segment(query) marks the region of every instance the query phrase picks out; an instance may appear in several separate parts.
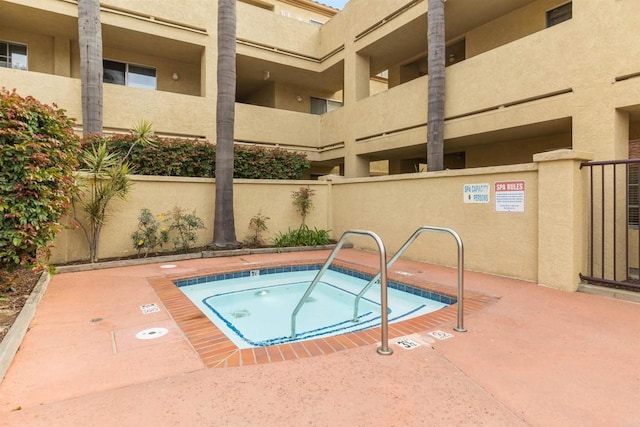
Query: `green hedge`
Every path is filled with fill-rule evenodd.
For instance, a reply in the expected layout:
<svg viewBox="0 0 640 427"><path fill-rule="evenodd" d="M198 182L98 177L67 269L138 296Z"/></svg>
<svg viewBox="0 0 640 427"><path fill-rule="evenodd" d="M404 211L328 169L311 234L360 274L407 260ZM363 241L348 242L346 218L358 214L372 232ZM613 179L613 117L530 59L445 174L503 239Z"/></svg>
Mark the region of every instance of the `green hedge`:
<svg viewBox="0 0 640 427"><path fill-rule="evenodd" d="M163 138L155 138L152 146L135 145L129 155L128 160L136 174L144 175L174 176L189 177L215 177L215 145L206 141ZM291 152L280 149L268 149L260 147L235 146L234 178L263 179L301 179L311 165L304 154ZM134 137L129 135L114 135L107 138L109 150L120 152L123 156L130 150ZM85 141L84 144L89 144L93 141Z"/></svg>

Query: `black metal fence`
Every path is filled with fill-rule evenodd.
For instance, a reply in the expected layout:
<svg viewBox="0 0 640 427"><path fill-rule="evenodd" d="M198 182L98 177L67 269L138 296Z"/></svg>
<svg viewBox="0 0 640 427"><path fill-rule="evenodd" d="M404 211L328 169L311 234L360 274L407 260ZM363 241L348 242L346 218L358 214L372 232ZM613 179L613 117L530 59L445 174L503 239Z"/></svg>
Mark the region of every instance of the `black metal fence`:
<svg viewBox="0 0 640 427"><path fill-rule="evenodd" d="M579 274L582 280L599 284L629 287L640 290L640 282L638 273L640 268L640 250L639 225L640 213L638 180L640 167L640 159L631 159L627 160L603 161L582 163L580 168L589 167L589 187L590 197L588 274Z"/></svg>

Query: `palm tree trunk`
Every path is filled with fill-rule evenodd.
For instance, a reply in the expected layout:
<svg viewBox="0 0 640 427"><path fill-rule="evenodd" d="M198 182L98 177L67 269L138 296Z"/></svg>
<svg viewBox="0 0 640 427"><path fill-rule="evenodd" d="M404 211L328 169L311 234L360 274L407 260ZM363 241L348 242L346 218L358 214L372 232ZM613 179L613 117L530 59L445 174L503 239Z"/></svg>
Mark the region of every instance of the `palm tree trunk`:
<svg viewBox="0 0 640 427"><path fill-rule="evenodd" d="M80 56L81 91L83 130L83 135L96 134L102 134L103 128L103 94L102 90L103 78L102 38L101 31L100 8L99 0L78 0L78 28Z"/></svg>
<svg viewBox="0 0 640 427"><path fill-rule="evenodd" d="M427 171L439 171L443 169L444 129L445 85L445 23L444 0L428 0L428 106L427 129Z"/></svg>
<svg viewBox="0 0 640 427"><path fill-rule="evenodd" d="M233 205L234 138L235 102L236 76L236 0L218 0L218 36L217 93L216 128L217 137L215 180L216 188L213 244L218 247L234 247L239 245L236 239Z"/></svg>

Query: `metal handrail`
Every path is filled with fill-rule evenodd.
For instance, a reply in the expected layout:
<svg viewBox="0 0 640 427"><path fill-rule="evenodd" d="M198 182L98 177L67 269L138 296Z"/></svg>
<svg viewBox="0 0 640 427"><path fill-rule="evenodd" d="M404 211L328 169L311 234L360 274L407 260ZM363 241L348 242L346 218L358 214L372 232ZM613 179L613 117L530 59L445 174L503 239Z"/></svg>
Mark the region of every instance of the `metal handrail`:
<svg viewBox="0 0 640 427"><path fill-rule="evenodd" d="M463 311L464 267L464 257L463 244L461 238L454 230L447 228L427 226L422 226L415 231L412 235L389 261L386 266L387 270L396 261L417 238L421 234L428 231L433 232L443 232L448 233L454 237L458 246L458 253L457 302L458 306L457 315L457 326L453 329L460 332L468 331L464 327ZM355 298L354 307L354 313L353 322L358 322L358 308L359 302L362 297L377 280L381 278L379 272L362 290Z"/></svg>
<svg viewBox="0 0 640 427"><path fill-rule="evenodd" d="M337 255L337 254L344 244L348 236L355 235L369 236L373 238L378 246L380 254L380 274L379 272L381 287L381 345L376 351L382 355L391 355L394 351L388 347L388 330L387 285L386 251L383 243L379 236L374 232L362 230L349 230L344 232L333 251L327 259L324 264L311 283L295 308L291 315L291 338L295 338L296 334L296 317L299 311L317 284L321 277L326 271Z"/></svg>

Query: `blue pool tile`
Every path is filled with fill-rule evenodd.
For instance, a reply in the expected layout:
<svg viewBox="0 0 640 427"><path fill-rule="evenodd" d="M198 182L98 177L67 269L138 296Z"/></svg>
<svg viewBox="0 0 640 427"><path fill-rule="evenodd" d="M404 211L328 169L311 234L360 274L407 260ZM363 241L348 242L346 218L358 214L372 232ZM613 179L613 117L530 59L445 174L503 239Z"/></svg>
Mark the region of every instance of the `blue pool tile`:
<svg viewBox="0 0 640 427"><path fill-rule="evenodd" d="M443 303L451 305L457 302L457 298L446 295L394 281L389 280L387 283L388 288L395 289ZM241 271L186 279L174 280L174 284L179 287L231 279L249 277L252 270L245 270ZM312 264L310 265L299 265L272 267L258 270L260 275L304 271L318 271L323 267L319 264ZM328 269L336 272L370 282L374 276L372 275L338 266L330 265Z"/></svg>

